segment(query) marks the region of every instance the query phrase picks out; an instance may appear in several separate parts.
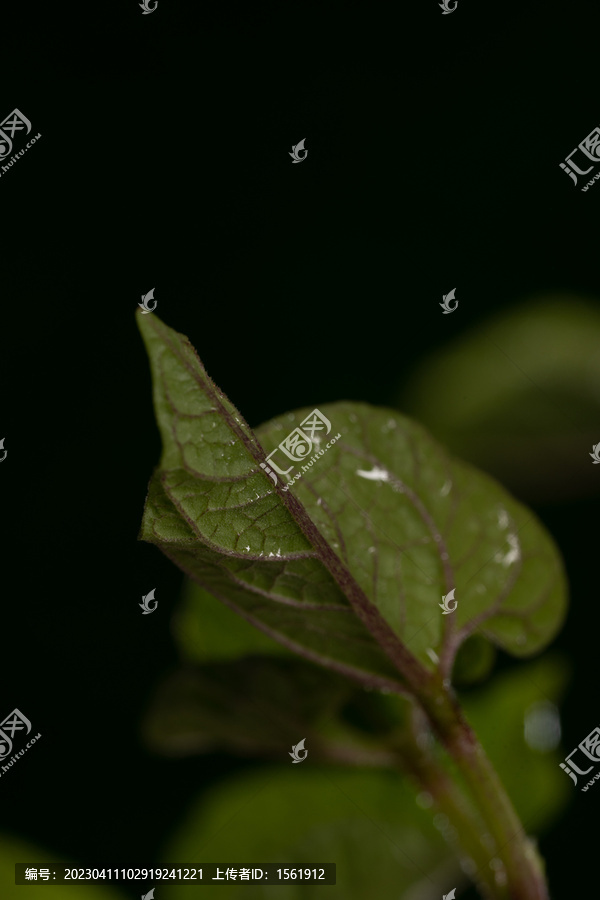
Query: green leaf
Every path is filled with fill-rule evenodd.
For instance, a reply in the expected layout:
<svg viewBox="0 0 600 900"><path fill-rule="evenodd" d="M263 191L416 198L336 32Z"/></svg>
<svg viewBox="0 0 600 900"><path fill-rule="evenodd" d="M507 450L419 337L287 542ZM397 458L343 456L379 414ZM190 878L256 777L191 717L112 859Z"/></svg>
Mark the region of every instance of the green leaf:
<svg viewBox="0 0 600 900"><path fill-rule="evenodd" d="M203 587L289 649L373 687L402 691L414 657L431 670L437 657L448 673L459 645L475 632L517 656L528 656L543 647L555 635L564 617L566 588L561 560L553 541L534 516L490 478L449 456L421 426L393 411L343 402L320 407L339 439L320 448L313 464L287 491L275 486L259 464L310 412L310 408L281 416L258 429L256 438L234 408L209 379L186 338L166 327L155 315L137 318L152 364L155 404L163 441L161 463L151 480L140 537L156 544ZM444 617L438 608L443 595L455 588L456 612Z"/></svg>
<svg viewBox="0 0 600 900"><path fill-rule="evenodd" d="M501 312L448 342L448 344L422 360L400 391L399 408L419 418L449 449L489 472L525 497L539 499L586 496L600 491L600 480L588 454L599 440L600 400L600 313L597 302L570 295L554 295L529 299L513 309Z"/></svg>
<svg viewBox="0 0 600 900"><path fill-rule="evenodd" d="M366 630L304 532L313 533L317 543L320 537L306 514L290 495L285 500L275 493L272 482L259 466L265 455L239 414L209 379L186 338L165 327L156 316L142 317L137 318L152 364L155 409L163 441L161 464L150 483L140 537L156 544L185 571L212 593L292 650L368 684L402 689L401 677L374 638ZM302 528L289 511L294 507ZM378 618L375 608L368 610L374 620Z"/></svg>
<svg viewBox="0 0 600 900"><path fill-rule="evenodd" d="M318 861L338 862L339 894L352 899L366 896L397 897L417 880L434 896L440 896L459 881L446 867L448 852L432 825L436 810L425 811L414 799L414 788L397 773L350 772L334 767L315 767L315 746L312 738L305 743L310 755L296 772L278 766L229 780L198 800L164 853L163 865L189 859L199 863L219 860L238 867L268 861L281 862L282 866L314 865ZM568 801L572 788L557 765L564 755L558 748L558 716L556 707L565 691L568 670L559 657L548 657L501 674L485 687L461 693L461 700L471 725L475 727L517 807L528 833L546 832ZM357 690L354 697L368 699L367 712L374 699L381 704L378 712L401 729L402 711L408 703L402 697L370 694ZM296 887L243 888L260 900L266 890L281 898L311 898L313 889ZM240 884L222 884L226 895L235 897ZM362 880L368 873L375 878L371 892ZM452 771L453 764L440 749L435 752ZM412 868L393 848L403 850L416 866ZM238 722L249 724L241 703ZM261 696L270 696L270 685L263 683ZM164 900L178 900L174 887ZM269 724L259 710L260 724ZM319 701L313 684L311 696ZM292 680L298 673L288 672Z"/></svg>
<svg viewBox="0 0 600 900"><path fill-rule="evenodd" d="M560 726L558 708L564 694L570 671L561 657L552 655L502 673L483 687L461 694L461 706L496 770L527 832L546 831L564 807L572 793L572 783L558 767L565 753L559 750Z"/></svg>
<svg viewBox="0 0 600 900"><path fill-rule="evenodd" d="M172 629L183 658L187 662L207 662L231 660L250 654L267 654L281 656L295 656L281 644L268 636L210 594L190 579L185 579L181 601L173 616Z"/></svg>
<svg viewBox="0 0 600 900"><path fill-rule="evenodd" d="M339 714L357 692L350 680L294 657L287 659L253 656L238 661L191 667L174 672L159 687L143 726L146 743L157 752L173 756L221 750L244 756L266 757L285 762L294 744L305 738L310 744L311 759L354 765L389 766L395 763L394 754L381 748L377 741L342 721Z"/></svg>
<svg viewBox="0 0 600 900"><path fill-rule="evenodd" d="M384 900L395 900L412 886L428 891L423 895L441 897L443 892L466 881L431 820L431 814L418 807L408 786L394 773L360 772L312 767L309 755L306 762L283 769L275 766L228 780L195 803L188 816L163 853L163 866L176 861L221 862L237 868L275 861L284 867L333 862L337 864L337 886L329 889L347 900L360 900L372 896ZM220 900L240 897L253 900L322 900L324 888L293 883L288 886L261 886L229 881L202 887L202 898ZM198 888L164 885L164 900L191 900L198 895Z"/></svg>
<svg viewBox="0 0 600 900"><path fill-rule="evenodd" d="M58 854L51 854L46 850L3 833L0 837L0 883L2 887L2 900L21 900L28 895L30 890L27 886L15 885L15 863L26 863L37 869L50 868L53 863L74 867L82 865L64 859ZM63 900L66 895L72 900L127 900L128 896L113 886L79 884L75 882L66 887L41 881L44 885L43 898ZM39 879L30 883L34 885L41 883Z"/></svg>
<svg viewBox="0 0 600 900"><path fill-rule="evenodd" d="M489 641L477 634L473 634L461 646L456 657L452 674L452 682L456 687L474 684L485 680L492 670L496 657L496 652L494 646Z"/></svg>

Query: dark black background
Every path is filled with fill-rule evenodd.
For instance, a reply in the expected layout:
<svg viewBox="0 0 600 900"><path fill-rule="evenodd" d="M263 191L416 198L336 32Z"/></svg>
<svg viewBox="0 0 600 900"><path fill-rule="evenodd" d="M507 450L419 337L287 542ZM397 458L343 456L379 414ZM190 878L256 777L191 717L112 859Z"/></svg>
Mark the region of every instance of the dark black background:
<svg viewBox="0 0 600 900"><path fill-rule="evenodd" d="M44 737L0 780L1 828L81 864L151 862L175 821L200 788L241 764L223 755L174 762L151 758L139 741L138 723L153 688L177 658L168 623L183 577L157 549L136 541L148 479L161 451L151 403L149 366L133 317L140 295L154 287L160 318L191 338L211 376L254 426L287 409L345 399L388 405L418 358L492 313L537 291L568 290L599 297L598 234L599 186L582 195L558 165L600 121L598 62L600 11L596 2L478 2L460 0L456 13L443 17L436 1L380 4L285 2L253 4L159 2L157 12L143 17L135 0L117 4L29 5L4 22L0 114L19 107L43 136L0 180L2 275L1 432L9 455L2 465L3 629L4 676L0 683L0 710L22 709ZM571 616L556 644L573 658L574 680L562 713L566 751L597 725L595 604L598 506L591 500L536 508L565 555L572 592ZM598 796L573 792L573 806L542 844L554 898L567 897L592 874ZM460 285L460 314L440 315L441 294ZM158 614L141 618L138 602L153 587L160 601ZM287 152L305 137L307 161L293 166Z"/></svg>

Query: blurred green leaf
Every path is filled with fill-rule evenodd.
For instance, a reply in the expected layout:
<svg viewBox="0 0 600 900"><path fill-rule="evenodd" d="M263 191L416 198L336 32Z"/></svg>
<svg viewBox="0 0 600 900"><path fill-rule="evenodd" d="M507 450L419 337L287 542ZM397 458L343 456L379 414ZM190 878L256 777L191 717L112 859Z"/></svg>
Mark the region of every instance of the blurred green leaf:
<svg viewBox="0 0 600 900"><path fill-rule="evenodd" d="M488 471L527 499L579 497L600 492L600 480L588 454L600 439L600 314L597 301L587 301L575 296L553 295L530 299L515 308L492 317L423 359L401 390L399 407L424 423L449 449Z"/></svg>
<svg viewBox="0 0 600 900"><path fill-rule="evenodd" d="M452 674L452 683L458 687L477 683L485 680L492 670L496 657L496 650L490 642L478 634L472 634L461 646L456 657Z"/></svg>
<svg viewBox="0 0 600 900"><path fill-rule="evenodd" d="M309 740L312 759L333 760L350 764L389 765L393 763L393 755L340 720L337 713L356 691L354 685L346 679L296 658L282 659L256 656L233 662L208 664L175 672L160 687L145 721L143 730L146 741L154 750L170 755L184 755L220 749L244 756L262 756L286 761L292 746L302 739Z"/></svg>
<svg viewBox="0 0 600 900"><path fill-rule="evenodd" d="M321 408L340 437L293 486L293 496L275 488L259 465L266 455L242 418L208 377L187 339L165 326L155 315L139 316L138 321L152 364L155 408L163 442L161 464L151 480L140 537L154 543L207 590L296 653L351 676L367 685L402 689L404 683L381 646L400 639L423 664L432 669L432 649L450 663L461 642L476 631L515 655L529 655L544 646L556 634L565 614L565 581L560 558L553 542L534 516L488 477L450 457L419 425L391 411L343 402ZM309 408L277 418L259 429L258 436L268 453L310 412ZM437 611L442 594L455 587L459 609L448 619ZM329 570L353 599L352 607Z"/></svg>
<svg viewBox="0 0 600 900"><path fill-rule="evenodd" d="M402 897L409 886L421 885L415 896L438 899L460 876L453 870L449 854L433 824L434 811L425 811L414 800L414 788L396 772L352 771L315 765L312 742L307 741L308 760L296 768L273 767L226 781L195 803L165 852L163 864L179 861L223 862L236 867L274 861L289 866L312 865L319 862L337 862L339 894L349 899L377 896L383 900ZM461 700L471 725L476 729L529 833L546 832L570 797L570 784L560 769L558 704L566 686L568 670L559 657L551 656L500 674L489 685L461 693ZM243 889L255 900L268 896L276 900L310 900L318 889L299 885L263 888L230 884L219 888L234 898ZM400 697L355 691L355 696L380 701L377 713L398 724L407 701ZM452 772L453 764L440 749L436 752ZM176 900L180 895L173 886L164 900ZM406 853L415 866L408 865L399 850ZM369 890L368 879L372 874L376 879Z"/></svg>
<svg viewBox="0 0 600 900"><path fill-rule="evenodd" d="M62 900L67 897L71 900L128 900L128 896L113 886L95 885L87 885L74 883L68 886L53 885L44 882L43 890L15 884L15 863L25 863L37 868L50 868L52 863L81 868L81 864L66 860L59 856L7 834L1 834L0 839L0 880L2 900L23 900L24 897L39 893L44 898Z"/></svg>
<svg viewBox="0 0 600 900"><path fill-rule="evenodd" d="M163 752L187 754L221 748L245 755L285 759L293 744L306 737L312 761L342 762L354 765L395 766L394 733L403 729L406 700L400 697L354 689L350 683L299 660L256 657L235 663L205 666L175 674L162 688L145 729L155 747ZM495 766L527 829L546 828L568 799L570 785L557 765L563 759L558 750L560 727L558 708L567 679L566 666L555 656L501 674L481 688L460 693L464 711Z"/></svg>
<svg viewBox="0 0 600 900"><path fill-rule="evenodd" d="M564 807L571 795L572 784L558 766L565 756L560 749L560 722L558 708L565 690L569 673L568 667L558 656L550 655L525 666L519 666L496 676L487 686L460 694L463 710L495 768L527 832L546 831Z"/></svg>
<svg viewBox="0 0 600 900"><path fill-rule="evenodd" d="M295 654L254 626L190 579L185 579L181 601L173 616L172 629L183 659L192 662L206 662L231 660L252 654L266 654L296 658Z"/></svg>
<svg viewBox="0 0 600 900"><path fill-rule="evenodd" d="M221 862L237 868L268 862L281 862L282 867L332 862L337 863L337 885L329 891L348 900L362 900L370 896L383 900L399 900L410 886L421 885L421 900L440 900L444 888L464 883L464 877L432 822L431 815L419 807L403 780L393 773L312 768L308 762L287 768L274 767L234 778L214 789L191 807L187 820L177 832L163 854L163 865L176 861ZM204 900L240 897L251 900L321 900L327 888L294 882L287 886L263 886L230 882L201 888ZM199 888L164 885L164 900L187 900L197 896Z"/></svg>

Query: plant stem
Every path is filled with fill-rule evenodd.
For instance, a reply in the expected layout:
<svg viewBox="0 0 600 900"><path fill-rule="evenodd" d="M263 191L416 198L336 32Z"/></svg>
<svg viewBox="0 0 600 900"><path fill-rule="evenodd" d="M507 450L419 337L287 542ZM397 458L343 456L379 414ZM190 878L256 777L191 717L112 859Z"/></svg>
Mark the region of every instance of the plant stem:
<svg viewBox="0 0 600 900"><path fill-rule="evenodd" d="M503 863L508 889L508 896L513 900L549 900L542 862L530 840L527 836L497 774L474 733L465 719L453 692L444 686L440 679L434 678L430 689L420 695L419 700L435 732L458 768L496 844L498 858ZM499 871L496 880L503 875Z"/></svg>
<svg viewBox="0 0 600 900"><path fill-rule="evenodd" d="M404 728L395 735L393 746L398 752L402 767L422 791L430 795L437 809L444 817L447 824L441 831L461 859L463 870L471 877L486 900L509 900L508 885L497 881L490 866L492 856L484 837L485 827L477 813L466 800L463 793L447 774L426 744L426 738L430 738L426 717L420 708L413 706Z"/></svg>

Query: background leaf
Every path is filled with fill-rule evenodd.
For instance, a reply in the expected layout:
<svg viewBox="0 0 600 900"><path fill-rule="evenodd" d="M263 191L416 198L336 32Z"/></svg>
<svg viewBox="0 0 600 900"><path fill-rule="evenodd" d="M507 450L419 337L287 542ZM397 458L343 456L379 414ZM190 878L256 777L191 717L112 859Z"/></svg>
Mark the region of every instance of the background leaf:
<svg viewBox="0 0 600 900"><path fill-rule="evenodd" d="M534 298L487 320L423 358L399 391L399 407L420 420L455 453L493 474L522 497L534 500L593 496L600 491L600 481L587 454L600 438L600 313L597 302L575 296L559 294Z"/></svg>
<svg viewBox="0 0 600 900"><path fill-rule="evenodd" d="M558 766L565 754L560 748L560 723L558 708L565 692L569 673L566 663L559 656L549 655L525 666L519 666L498 675L488 684L460 696L462 708L488 755L514 805L524 827L529 832L546 831L572 796L572 783Z"/></svg>
<svg viewBox="0 0 600 900"><path fill-rule="evenodd" d="M373 895L385 900L437 900L453 886L460 888L465 880L437 830L444 827L422 795L415 804L415 789L399 772L353 771L315 765L307 741L308 759L298 767L273 766L227 780L191 806L187 817L165 849L161 862L221 862L236 867L269 861L281 862L282 866L315 864L318 860L338 863L338 891L342 897L357 900ZM506 786L528 833L538 835L547 831L571 796L570 783L557 765L564 755L557 742L560 728L555 708L564 693L568 670L560 658L551 656L500 674L489 685L461 694L463 706ZM310 900L320 890L298 884L282 887L242 886L232 882L218 886L225 896L237 897L243 891L253 899ZM376 698L380 717L387 712L390 723L401 721L398 712L408 701L393 695L381 696L359 691L368 706ZM194 888L167 886L165 900L190 897ZM532 723L532 715L544 707L547 715ZM450 771L453 764L438 750ZM207 886L208 898L218 888Z"/></svg>
<svg viewBox="0 0 600 900"><path fill-rule="evenodd" d="M395 773L350 771L310 767L309 758L304 763L286 768L274 767L236 777L218 787L191 808L187 819L164 851L163 864L172 861L224 861L235 867L276 861L285 866L334 861L337 865L337 886L329 889L347 900L361 900L370 895L385 900L398 900L410 886L421 885L421 900L440 900L442 889L466 882L463 874L432 823L430 814L418 807L408 787ZM242 885L231 882L201 888L206 899L244 896L248 900L315 900L323 895L324 887L302 885L298 882L285 886ZM165 886L165 900L188 900L197 895L199 889L182 886Z"/></svg>
<svg viewBox="0 0 600 900"><path fill-rule="evenodd" d="M285 659L255 656L232 662L207 664L177 671L165 680L158 690L144 724L144 737L151 748L168 756L222 750L244 756L260 756L286 761L292 746L307 738L311 759L333 760L350 764L392 765L395 757L375 740L340 722L338 713L357 691L350 681L297 658Z"/></svg>
<svg viewBox="0 0 600 900"><path fill-rule="evenodd" d="M496 659L496 650L490 642L478 634L474 634L461 645L457 654L452 672L452 683L456 686L463 686L484 681L490 673Z"/></svg>
<svg viewBox="0 0 600 900"><path fill-rule="evenodd" d="M195 582L189 578L184 580L181 599L172 619L172 630L183 660L194 662L201 662L236 659L245 655L255 653L291 657L296 657L280 643L267 635L202 588Z"/></svg>

